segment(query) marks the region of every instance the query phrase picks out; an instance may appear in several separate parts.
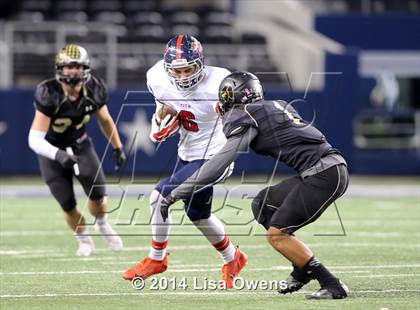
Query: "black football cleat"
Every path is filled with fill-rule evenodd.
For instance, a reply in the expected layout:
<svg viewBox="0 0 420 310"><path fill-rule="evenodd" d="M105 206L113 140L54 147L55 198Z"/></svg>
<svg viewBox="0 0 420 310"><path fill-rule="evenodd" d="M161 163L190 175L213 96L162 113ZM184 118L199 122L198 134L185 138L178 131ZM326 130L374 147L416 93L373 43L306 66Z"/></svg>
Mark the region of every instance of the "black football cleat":
<svg viewBox="0 0 420 310"><path fill-rule="evenodd" d="M292 274L290 274L287 279L286 278L284 285L285 283L286 287L281 286L278 290L279 293L282 294L292 293L299 290L311 280L311 278L306 278L302 281L300 281L294 278Z"/></svg>
<svg viewBox="0 0 420 310"><path fill-rule="evenodd" d="M343 299L347 297L349 292L350 292L348 288L345 284L340 281L338 283L334 285L330 285L323 287L319 290L310 294L305 296L307 300L308 299L314 299L318 300L325 299Z"/></svg>

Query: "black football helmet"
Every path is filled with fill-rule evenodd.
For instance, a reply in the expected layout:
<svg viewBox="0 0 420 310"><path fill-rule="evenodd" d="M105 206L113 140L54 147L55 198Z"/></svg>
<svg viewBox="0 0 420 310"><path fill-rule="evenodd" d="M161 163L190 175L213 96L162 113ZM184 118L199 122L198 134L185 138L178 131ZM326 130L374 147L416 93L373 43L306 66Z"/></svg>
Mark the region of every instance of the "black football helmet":
<svg viewBox="0 0 420 310"><path fill-rule="evenodd" d="M243 105L254 102L258 101L263 100L263 89L261 84L258 78L254 74L247 72L234 72L229 75L223 79L219 87L219 95L218 112L222 115L227 112L235 106L239 105Z"/></svg>

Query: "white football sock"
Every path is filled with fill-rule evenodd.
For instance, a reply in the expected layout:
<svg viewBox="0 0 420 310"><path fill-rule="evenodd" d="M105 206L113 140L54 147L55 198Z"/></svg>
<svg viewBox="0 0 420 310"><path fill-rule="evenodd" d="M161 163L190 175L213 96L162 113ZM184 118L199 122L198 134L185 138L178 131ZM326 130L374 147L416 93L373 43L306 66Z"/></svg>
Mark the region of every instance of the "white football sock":
<svg viewBox="0 0 420 310"><path fill-rule="evenodd" d="M123 243L121 237L115 232L111 226L108 221L108 216L105 214L101 219L97 218L94 227L96 231L100 233L105 240L111 250L118 251L120 251L123 247Z"/></svg>
<svg viewBox="0 0 420 310"><path fill-rule="evenodd" d="M234 258L235 252L235 248L230 241L229 237L225 235L225 233L223 225L217 217L212 214L208 219L203 219L193 222L195 226L196 226L215 248L219 253L222 259L225 264L229 262Z"/></svg>
<svg viewBox="0 0 420 310"><path fill-rule="evenodd" d="M88 230L85 228L82 232L75 234L76 240L78 241L79 245L78 249L76 252L76 256L90 256L94 248L94 243L92 239L89 235Z"/></svg>
<svg viewBox="0 0 420 310"><path fill-rule="evenodd" d="M149 253L149 257L155 260L163 260L166 254L166 249L168 241L169 233L170 233L171 215L169 215L165 222L164 222L160 212L160 208L157 208L158 202L162 197L158 191L153 190L150 196L149 200L152 219L151 218L152 232L152 245Z"/></svg>
<svg viewBox="0 0 420 310"><path fill-rule="evenodd" d="M102 218L97 217L96 220L96 224L99 225L103 225L107 223L108 223L108 214L104 214L102 217Z"/></svg>
<svg viewBox="0 0 420 310"><path fill-rule="evenodd" d="M75 237L78 242L81 243L91 243L92 240L88 231L86 227L84 227L84 228L81 232L77 233L75 233Z"/></svg>

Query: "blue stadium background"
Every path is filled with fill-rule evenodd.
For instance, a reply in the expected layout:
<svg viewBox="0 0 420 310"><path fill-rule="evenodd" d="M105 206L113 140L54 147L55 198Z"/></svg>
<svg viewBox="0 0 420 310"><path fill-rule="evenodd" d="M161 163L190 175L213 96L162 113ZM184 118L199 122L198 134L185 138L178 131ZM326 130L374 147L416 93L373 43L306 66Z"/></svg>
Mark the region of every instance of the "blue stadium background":
<svg viewBox="0 0 420 310"><path fill-rule="evenodd" d="M342 151L348 161L350 172L358 174L391 174L418 175L420 170L419 152L418 148L410 149L386 150L377 149L369 150L356 148L353 141L354 131L354 118L364 112L364 102L372 89L372 79L361 78L359 71L360 51L364 49L383 51L402 50L420 52L420 43L418 32L420 25L420 15L411 13L402 12L373 15L366 15L359 12L344 15L326 14L317 16L314 29L345 45L345 51L340 54L327 53L325 57L325 72L341 72L341 74L325 75L325 87L319 91L311 91L305 95L303 91L295 91L284 85L269 85L266 90L266 98L287 100L304 99L295 107L309 120L313 115L313 108L316 112L315 123L325 134L330 142ZM29 174L38 174L36 155L28 147L27 136L33 115L33 95L34 87L14 88L0 90L0 170L0 175ZM124 173L139 176L169 172L176 153L176 139L170 140L153 152L147 151L140 146L130 150L129 136L121 132L122 138L129 156L129 161ZM136 115L146 116L149 120L153 111L153 98L145 92L141 93L136 92L127 94L127 90L146 91L144 82L132 87L119 87L110 91L108 106L115 120L119 115L119 126L124 123L128 126L134 123ZM236 163L236 173L244 171L251 174L259 174L271 172L274 164L272 160L261 157L256 158L255 153L242 156ZM99 154L104 154L104 166L107 173L112 173L113 162L105 140L96 125L91 121L89 132L94 141ZM417 101L414 105L398 112L410 116L420 107ZM280 172L291 172L285 167L279 167ZM145 139L144 134L137 137ZM394 112L385 112L392 116Z"/></svg>

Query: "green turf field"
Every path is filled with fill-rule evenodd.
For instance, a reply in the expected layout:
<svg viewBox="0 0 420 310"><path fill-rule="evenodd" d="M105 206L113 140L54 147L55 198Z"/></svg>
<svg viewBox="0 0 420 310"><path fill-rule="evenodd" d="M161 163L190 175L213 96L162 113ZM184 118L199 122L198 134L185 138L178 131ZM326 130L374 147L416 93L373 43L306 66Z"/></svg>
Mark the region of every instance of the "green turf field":
<svg viewBox="0 0 420 310"><path fill-rule="evenodd" d="M182 211L174 211L175 224L172 231L174 236L170 240L170 265L167 272L158 277L162 286L160 290L153 290L149 287L153 280L148 279L144 290L136 290L120 277L122 271L147 255L150 240L148 223L149 209L145 200L126 199L121 207L109 216L115 228L124 235L125 249L118 253L109 252L99 236L94 237L97 249L90 258L75 258L76 242L63 221L61 211L52 198L1 198L0 228L1 232L0 254L0 309L9 309L219 309L420 309L420 208L418 199L412 198L344 198L338 201L339 210L346 233L345 237L336 212L332 206L319 221L301 230L296 235L310 245L319 259L332 269L352 290L350 297L344 300L330 301L307 301L303 295L318 288L317 283L312 282L301 291L292 295L280 296L274 290L256 289L239 289L227 291L201 289L204 279L215 280L220 279L221 260L213 249L182 216ZM290 271L289 263L266 244L262 229L253 224L248 200L230 199L229 206L219 210L215 213L226 222L226 229L233 241L247 253L250 261L241 274L244 280L283 280ZM189 288L172 287L184 279ZM114 198L110 200L112 207L118 207L118 199ZM216 199L215 210L221 205L222 199ZM201 287L193 287L194 276ZM169 280L168 289L164 290L165 280ZM181 209L177 203L173 210Z"/></svg>

